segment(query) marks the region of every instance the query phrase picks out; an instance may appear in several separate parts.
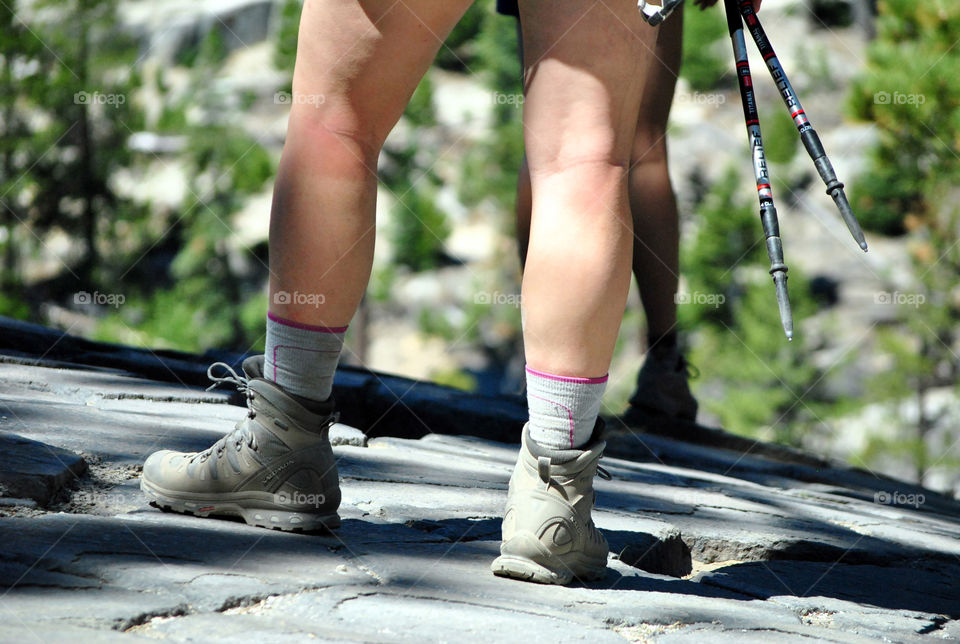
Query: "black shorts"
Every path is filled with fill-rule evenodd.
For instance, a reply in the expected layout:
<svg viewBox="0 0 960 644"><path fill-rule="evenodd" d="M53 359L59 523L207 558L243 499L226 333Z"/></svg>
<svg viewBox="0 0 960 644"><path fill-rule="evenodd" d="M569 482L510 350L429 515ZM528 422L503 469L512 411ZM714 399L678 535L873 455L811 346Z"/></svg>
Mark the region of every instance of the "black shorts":
<svg viewBox="0 0 960 644"><path fill-rule="evenodd" d="M498 13L511 16L519 17L518 0L496 0L496 9Z"/></svg>

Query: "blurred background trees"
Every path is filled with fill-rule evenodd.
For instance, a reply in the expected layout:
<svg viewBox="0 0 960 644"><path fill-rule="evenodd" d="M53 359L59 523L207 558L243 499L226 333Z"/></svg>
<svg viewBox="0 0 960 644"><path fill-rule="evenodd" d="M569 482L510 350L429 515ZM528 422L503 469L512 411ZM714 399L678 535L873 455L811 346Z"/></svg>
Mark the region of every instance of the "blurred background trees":
<svg viewBox="0 0 960 644"><path fill-rule="evenodd" d="M925 481L935 468L956 470L959 464L956 448L960 435L953 415L960 368L958 345L960 324L960 159L960 53L955 46L960 29L960 5L943 0L926 3L882 0L876 40L869 46L867 67L850 91L849 106L854 117L874 123L879 136L870 153L868 169L854 186L856 201L868 225L879 232L898 236L908 251L912 278L907 289L887 295L899 314L881 335L881 349L891 367L868 378L868 395L884 402L896 430L869 442L864 457L878 463L909 453L916 480Z"/></svg>

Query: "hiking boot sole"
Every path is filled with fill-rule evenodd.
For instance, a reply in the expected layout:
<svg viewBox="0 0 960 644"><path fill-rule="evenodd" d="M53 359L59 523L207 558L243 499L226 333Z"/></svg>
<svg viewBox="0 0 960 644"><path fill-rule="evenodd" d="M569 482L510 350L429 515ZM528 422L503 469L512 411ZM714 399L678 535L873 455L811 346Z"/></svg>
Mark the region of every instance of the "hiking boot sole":
<svg viewBox="0 0 960 644"><path fill-rule="evenodd" d="M270 529L293 532L331 531L341 526L341 520L337 512L325 514L305 511L294 511L272 507L270 502L248 494L220 495L216 499L187 493L173 493L157 487L141 478L140 487L152 505L164 511L171 511L201 517L238 517L250 525Z"/></svg>
<svg viewBox="0 0 960 644"><path fill-rule="evenodd" d="M508 551L495 559L491 566L493 575L545 584L567 585L575 578L581 581L589 581L601 578L606 575L606 558L601 561L588 557L580 552L573 552L566 555L553 555L531 534L517 534L501 549ZM534 553L532 557L515 551L519 550Z"/></svg>

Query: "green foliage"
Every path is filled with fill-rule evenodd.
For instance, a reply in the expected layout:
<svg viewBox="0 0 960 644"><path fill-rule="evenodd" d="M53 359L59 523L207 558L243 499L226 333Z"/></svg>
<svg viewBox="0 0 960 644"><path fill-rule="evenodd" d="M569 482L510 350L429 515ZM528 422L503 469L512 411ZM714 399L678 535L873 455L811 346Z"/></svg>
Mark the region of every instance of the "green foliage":
<svg viewBox="0 0 960 644"><path fill-rule="evenodd" d="M482 78L486 87L490 89L493 106L491 133L466 150L461 181L459 185L459 196L466 205L474 206L487 202L502 211L513 212L516 192L517 176L523 155L521 63L520 63L515 20L489 13L485 15L481 30L475 45ZM494 100L500 97L514 100Z"/></svg>
<svg viewBox="0 0 960 644"><path fill-rule="evenodd" d="M190 131L188 137L189 141L188 152L191 156L193 168L196 173L211 172L216 173L217 191L226 195L238 197L259 191L274 174L273 163L267 151L252 138L241 130L230 126L200 126Z"/></svg>
<svg viewBox="0 0 960 644"><path fill-rule="evenodd" d="M7 292L0 292L0 315L17 319L24 319L29 317L30 313L29 307L19 298L15 294Z"/></svg>
<svg viewBox="0 0 960 644"><path fill-rule="evenodd" d="M454 341L459 336L457 327L453 325L443 311L431 308L422 308L418 315L418 327L420 331L426 335L439 337L448 342Z"/></svg>
<svg viewBox="0 0 960 644"><path fill-rule="evenodd" d="M809 363L813 344L800 331L791 343L784 337L769 266L757 207L747 203L754 197L750 182L741 178L736 170L730 167L708 193L695 212L700 224L693 238L682 249L681 262L688 288L680 293L679 325L695 332L691 361L700 370L700 378L692 382L699 390L713 394L700 397L703 408L718 417L726 430L798 446L809 425L830 413L831 402L818 386L823 374ZM817 311L807 278L791 267L788 280L794 319L799 323Z"/></svg>
<svg viewBox="0 0 960 644"><path fill-rule="evenodd" d="M897 366L874 374L865 382L870 399L890 402L895 437L874 437L860 456L868 465L897 452L910 454L917 480L922 482L928 468L935 463L944 465L942 446L935 444L928 434L943 419L934 415L922 404L929 393L937 388L952 388L960 394L960 364L956 350L960 336L960 251L960 209L949 200L952 192L948 189L931 198L931 214L922 226L911 232L913 266L917 275L916 286L910 290L886 295L891 306L898 306L900 322L879 333L876 351ZM914 401L918 413L906 413L900 403L906 400ZM960 437L956 430L942 433L952 443Z"/></svg>
<svg viewBox="0 0 960 644"><path fill-rule="evenodd" d="M154 126L155 130L160 133L176 133L181 132L187 129L189 124L186 115L186 111L183 107L177 106L164 105Z"/></svg>
<svg viewBox="0 0 960 644"><path fill-rule="evenodd" d="M772 112L772 118L764 119L762 123L764 147L767 160L776 164L787 164L794 159L799 148L800 140L797 134L797 128L789 114L785 110L777 109Z"/></svg>
<svg viewBox="0 0 960 644"><path fill-rule="evenodd" d="M476 63L472 45L480 34L486 16L491 13L489 7L485 7L478 3L474 3L468 10L449 35L437 55L435 65L441 69L471 72Z"/></svg>
<svg viewBox="0 0 960 644"><path fill-rule="evenodd" d="M935 183L960 179L960 165L955 151L960 144L960 82L960 50L955 46L960 30L960 5L949 0L934 0L918 3L907 0L884 0L879 3L878 37L869 47L867 69L854 84L848 101L853 116L874 122L880 139L872 152L869 171L855 183L851 193L864 227L884 234L900 234L906 231L905 221L908 216L923 220L932 214L928 197Z"/></svg>
<svg viewBox="0 0 960 644"><path fill-rule="evenodd" d="M463 391L472 392L476 390L477 384L477 379L473 375L466 371L460 369L452 368L453 369L434 370L430 376L430 380L437 384L452 387Z"/></svg>
<svg viewBox="0 0 960 644"><path fill-rule="evenodd" d="M696 299L694 295L721 296L727 301L734 301L743 293L742 274L738 267L762 265L766 258L763 233L756 207L747 202L751 196L750 182L741 178L735 167L729 167L696 209L698 227L694 236L681 250L681 265L688 280L690 303L678 308L681 325L685 328L697 328L703 324L728 325L733 323L730 307L715 306L716 297Z"/></svg>
<svg viewBox="0 0 960 644"><path fill-rule="evenodd" d="M418 272L437 267L442 256L442 246L450 231L445 214L436 206L436 194L439 182L432 170L433 159L424 159L419 155L420 139L414 132L422 133L428 128L437 126L433 103L432 86L428 73L418 86L404 114L405 126L410 128L409 140L401 147L384 149L390 161L390 168L381 173L381 178L396 200L391 212L390 237L394 251L393 259L396 264Z"/></svg>
<svg viewBox="0 0 960 644"><path fill-rule="evenodd" d="M490 12L483 15L482 27L473 44L479 63L476 73L480 74L486 86L503 93L509 93L519 90L522 72L522 66L519 56L517 25L516 20ZM513 116L504 109L503 116Z"/></svg>
<svg viewBox="0 0 960 644"><path fill-rule="evenodd" d="M437 267L441 254L443 243L450 233L450 229L444 213L437 207L435 190L430 180L426 178L419 184L406 186L398 184L397 203L393 210L391 237L393 245L395 262L414 271L422 271Z"/></svg>
<svg viewBox="0 0 960 644"><path fill-rule="evenodd" d="M143 241L148 248L163 243L169 245L172 256L161 279L127 281L127 303L101 321L97 335L106 338L116 333L123 340L200 352L214 346L245 351L262 344L265 296L259 288L262 284L241 274L255 275L267 267L248 249L237 246L233 216L243 208L249 196L263 190L276 171L270 153L235 123L224 118L230 98L212 88L208 79L216 74L227 52L221 33L212 28L192 58L194 76L181 104L165 104L157 125L158 130L184 136L188 143L182 155L189 181L187 195L171 225L161 228L160 237Z"/></svg>
<svg viewBox="0 0 960 644"><path fill-rule="evenodd" d="M957 357L960 299L956 285L960 279L960 210L956 207L960 165L956 150L960 144L960 52L955 45L960 34L960 6L947 0L916 3L905 0L881 0L877 37L868 50L868 65L849 93L849 108L855 116L873 122L879 138L870 155L869 170L853 185L853 196L865 227L888 234L906 234L915 278L911 287L882 294L889 306L895 306L899 318L880 333L874 351L897 367L873 374L866 382L868 397L888 403L893 433L871 436L860 458L869 465L908 454L920 483L933 463L945 464L945 447L957 439L956 431L942 431L937 439L930 431L942 421L923 404L932 390L957 387L960 365Z"/></svg>
<svg viewBox="0 0 960 644"><path fill-rule="evenodd" d="M67 290L66 281L74 281L69 290L92 290L111 278L100 269L101 252L114 246L114 232L119 222L134 223L143 217L143 209L119 195L109 181L116 170L134 165L125 143L130 134L142 128L144 120L136 95L142 81L132 64L137 55L136 42L117 31L114 21L116 1L78 1L32 3L29 11L15 12L16 5L4 6L0 18L4 25L0 54L2 142L0 146L0 186L8 205L0 222L6 228L3 264L4 284L9 287L17 284L23 261L29 261L31 248L44 247L47 235L61 231L79 242L71 249L74 259L64 263L65 273L58 295ZM22 23L23 15L32 16L29 26Z"/></svg>
<svg viewBox="0 0 960 644"><path fill-rule="evenodd" d="M433 87L431 77L428 72L422 79L415 90L405 110L404 116L408 123L414 127L420 128L433 126L437 124L436 113L433 101Z"/></svg>
<svg viewBox="0 0 960 644"><path fill-rule="evenodd" d="M94 335L95 339L109 341L121 341L159 348L170 348L192 351L202 351L210 347L228 346L232 337L232 323L228 316L219 315L222 306L229 306L223 291L211 290L209 282L200 277L180 279L173 288L156 291L148 295L130 298L116 311L109 314L99 322Z"/></svg>
<svg viewBox="0 0 960 644"><path fill-rule="evenodd" d="M683 60L679 75L686 80L694 91L710 90L728 84L734 78L730 72L730 63L732 56L728 42L728 32L722 2L712 8L702 11L690 5L684 12Z"/></svg>
<svg viewBox="0 0 960 644"><path fill-rule="evenodd" d="M918 216L925 212L926 206L921 185L917 181L917 166L911 158L900 155L890 148L877 147L870 152L871 169L855 180L850 191L852 202L860 223L865 230L892 236L898 236L906 233L905 220L908 215Z"/></svg>
<svg viewBox="0 0 960 644"><path fill-rule="evenodd" d="M222 28L217 24L212 26L202 39L194 45L183 48L177 52L175 63L184 67L213 66L220 64L227 58L228 52Z"/></svg>
<svg viewBox="0 0 960 644"><path fill-rule="evenodd" d="M201 352L211 347L225 347L243 351L262 345L263 319L267 297L261 292L250 292L249 286L242 283L232 266L238 259L257 264L246 249L237 249L232 239L232 216L242 207L247 196L260 190L273 173L272 163L264 149L237 129L222 126L196 128L190 131L188 152L193 180L179 220L181 243L169 269L173 284L168 288L156 288L157 284L131 285L128 301L100 322L97 331L98 338L134 341L129 335L136 329L136 340L146 345Z"/></svg>
<svg viewBox="0 0 960 644"><path fill-rule="evenodd" d="M35 192L38 184L34 168L46 150L38 146L35 129L30 123L32 115L42 110L41 101L51 60L43 60L43 45L17 15L18 2L0 4L0 112L0 193L3 197L3 204L0 208L0 246L2 257L0 261L0 285L5 295L0 307L4 314L27 318L28 312L12 293L21 287L20 263L22 255L28 252L34 241L25 224L31 220L31 194Z"/></svg>
<svg viewBox="0 0 960 644"><path fill-rule="evenodd" d="M278 69L292 71L294 67L300 19L302 8L302 0L285 0L281 6L280 11L279 24L274 45L273 64Z"/></svg>
<svg viewBox="0 0 960 644"><path fill-rule="evenodd" d="M367 297L374 302L379 303L385 303L390 300L393 288L396 281L397 273L395 264L391 263L381 267L375 267L372 272L371 279L368 285L367 293Z"/></svg>
<svg viewBox="0 0 960 644"><path fill-rule="evenodd" d="M809 360L810 346L800 334L792 343L787 341L782 332L774 290L770 279L760 271L755 271L753 279L746 282L743 294L721 305L729 310L730 324L704 326L698 337L691 358L701 371L701 379L721 389L722 395L702 398L704 408L719 418L723 427L734 432L794 445L800 445L806 423L816 420L820 415L811 411L810 402L821 397L816 389L819 373ZM789 283L795 320L802 320L814 311L807 280L792 268Z"/></svg>

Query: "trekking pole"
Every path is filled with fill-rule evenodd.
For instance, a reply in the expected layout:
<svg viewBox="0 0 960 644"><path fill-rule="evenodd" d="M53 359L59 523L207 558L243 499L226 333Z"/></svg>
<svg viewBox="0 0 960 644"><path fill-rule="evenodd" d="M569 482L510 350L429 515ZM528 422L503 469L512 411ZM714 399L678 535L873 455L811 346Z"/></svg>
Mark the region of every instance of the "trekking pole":
<svg viewBox="0 0 960 644"><path fill-rule="evenodd" d="M771 266L769 271L774 281L781 322L788 341L793 339L793 321L787 286L787 267L784 262L777 212L774 203L765 155L757 108L741 16L737 9L737 0L725 0L725 9L733 47L742 104L748 136L751 148L760 207L760 217L766 241L767 251Z"/></svg>
<svg viewBox="0 0 960 644"><path fill-rule="evenodd" d="M654 5L644 0L638 0L638 9L646 22L652 26L657 26L663 22L672 12L684 2L684 0L663 0L661 5Z"/></svg>
<svg viewBox="0 0 960 644"><path fill-rule="evenodd" d="M785 72L776 55L754 10L750 0L740 0L739 5L739 13L750 32L756 45L762 56L799 132L803 145L813 161L819 174L826 185L826 190L837 206L843 219L852 235L864 252L868 250L867 242L843 190L844 184L839 181L817 133L810 122ZM730 6L736 4L736 0L725 0L728 12L728 22L730 22Z"/></svg>

